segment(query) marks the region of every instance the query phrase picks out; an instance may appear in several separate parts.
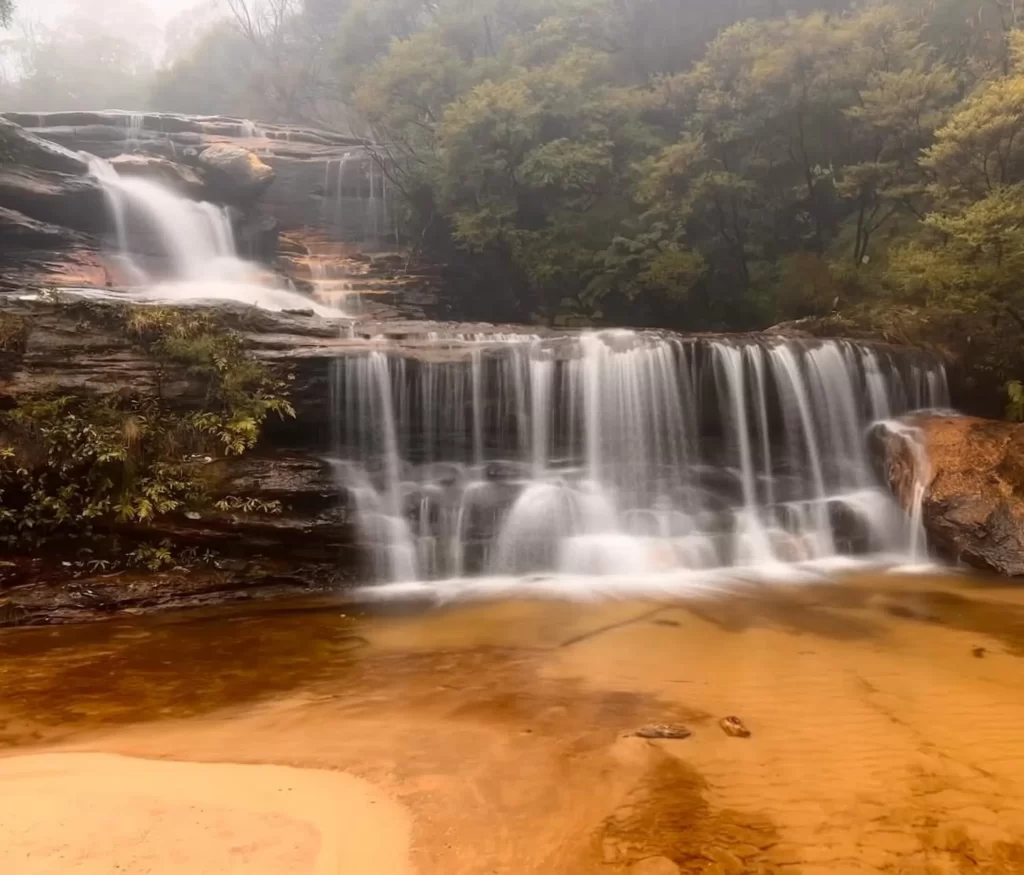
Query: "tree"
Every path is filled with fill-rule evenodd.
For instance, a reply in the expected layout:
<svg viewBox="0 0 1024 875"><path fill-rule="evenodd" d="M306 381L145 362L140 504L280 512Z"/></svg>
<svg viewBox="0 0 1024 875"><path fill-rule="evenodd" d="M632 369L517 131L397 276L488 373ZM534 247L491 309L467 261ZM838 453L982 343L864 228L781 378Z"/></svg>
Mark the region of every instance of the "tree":
<svg viewBox="0 0 1024 875"><path fill-rule="evenodd" d="M926 211L933 171L916 160L964 85L922 36L930 22L884 2L839 14L810 10L801 3L744 4L751 18L722 29L692 65L701 45L688 31L667 26L696 13L669 0L543 0L514 4L499 0L390 0L376 13L356 1L339 18L365 37L361 51L349 50L346 78L360 77L353 98L380 147L381 164L412 205L413 229L445 228L430 237L441 251L453 246L513 273L524 315L552 317L565 307L593 319L623 314L631 321L676 322L692 327L745 327L788 312L833 305L839 284L828 294L822 281L830 272L857 271L886 250L886 236L917 222ZM800 302L784 289L796 268L814 278L814 302ZM651 57L646 36L657 30L666 53ZM400 34L382 49L391 26Z"/></svg>
<svg viewBox="0 0 1024 875"><path fill-rule="evenodd" d="M944 196L959 199L969 199L986 195L1024 179L1024 33L1017 31L1009 36L1011 63L1009 74L984 83L968 98L946 124L936 132L936 142L925 154L921 164L932 171Z"/></svg>
<svg viewBox="0 0 1024 875"><path fill-rule="evenodd" d="M851 254L855 269L870 260L871 246L877 232L902 213L920 217L927 186L927 173L918 163L919 152L930 144L935 128L944 118L957 95L957 80L951 69L938 62L934 48L921 41L921 31L902 18L894 7L880 6L850 20L847 37L851 51L851 68L848 72L856 88L856 102L843 111L853 128L852 160L837 173L837 193L855 210L847 223L853 227Z"/></svg>
<svg viewBox="0 0 1024 875"><path fill-rule="evenodd" d="M181 38L177 49L155 80L149 104L154 108L192 113L230 114L273 122L313 124L345 130L351 126L342 88L331 66L334 55L333 30L326 15L327 6L305 5L296 0L226 0L227 15L216 18L197 34L181 24L174 29Z"/></svg>
<svg viewBox="0 0 1024 875"><path fill-rule="evenodd" d="M265 92L259 88L254 73L259 63L252 46L228 20L218 22L199 36L195 44L185 48L182 53L155 75L147 105L159 111L209 115L226 113L250 118L269 119L274 113L268 106Z"/></svg>
<svg viewBox="0 0 1024 875"><path fill-rule="evenodd" d="M98 108L138 109L143 106L160 34L145 9L145 0L81 0L66 15L48 23L32 17L28 5L21 5L12 35L4 42L5 61L12 74L3 93L4 108L29 111L92 110Z"/></svg>
<svg viewBox="0 0 1024 875"><path fill-rule="evenodd" d="M1024 266L1024 150L1021 145L1021 110L1024 105L1024 33L1016 31L1009 34L1009 73L987 82L966 98L935 136L935 144L924 153L920 164L934 175L932 211L926 216L919 236L895 250L885 279L901 301L917 307L928 314L926 333L942 344L955 348L987 382L1005 383L1024 371L1024 287L1020 280Z"/></svg>
<svg viewBox="0 0 1024 875"><path fill-rule="evenodd" d="M50 27L33 23L24 23L19 35L5 43L8 57L19 74L9 85L4 97L5 109L31 111L89 110L99 107L132 109L144 106L149 79L153 68L152 56L134 40L118 37L95 26L83 25Z"/></svg>

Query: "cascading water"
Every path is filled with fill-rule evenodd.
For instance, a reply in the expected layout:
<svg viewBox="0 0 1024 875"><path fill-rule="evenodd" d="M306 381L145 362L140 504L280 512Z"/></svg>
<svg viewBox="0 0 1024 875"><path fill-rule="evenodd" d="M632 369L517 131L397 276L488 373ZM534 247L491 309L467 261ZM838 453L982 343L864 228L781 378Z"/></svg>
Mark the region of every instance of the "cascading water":
<svg viewBox="0 0 1024 875"><path fill-rule="evenodd" d="M342 157L335 159L327 159L325 163L324 192L322 212L325 223L333 225L340 234L342 233L345 219L344 198L345 171L352 158L351 153L345 153ZM333 197L333 202L331 198L331 180L333 167L337 167Z"/></svg>
<svg viewBox="0 0 1024 875"><path fill-rule="evenodd" d="M145 128L145 114L132 112L124 114L125 124L128 130L127 137L128 149L133 152L139 150L143 137L143 132Z"/></svg>
<svg viewBox="0 0 1024 875"><path fill-rule="evenodd" d="M334 440L339 476L352 499L361 536L379 581L402 581L457 578L636 579L685 574L761 574L844 565L858 557L893 563L910 560L917 532L873 474L864 437L874 419L947 404L943 366L925 355L839 341L798 341L786 339L684 339L652 333L612 331L557 338L513 337L453 338L420 360L382 349L336 359L333 372Z"/></svg>
<svg viewBox="0 0 1024 875"><path fill-rule="evenodd" d="M115 228L118 251L115 258L127 285L133 286L133 296L139 299L179 301L192 300L232 300L273 310L312 309L325 316L340 316L340 311L320 304L279 285L278 279L255 264L238 258L230 216L225 208L209 203L189 200L155 182L135 177L121 177L107 161L92 156L90 163L92 172L102 185Z"/></svg>

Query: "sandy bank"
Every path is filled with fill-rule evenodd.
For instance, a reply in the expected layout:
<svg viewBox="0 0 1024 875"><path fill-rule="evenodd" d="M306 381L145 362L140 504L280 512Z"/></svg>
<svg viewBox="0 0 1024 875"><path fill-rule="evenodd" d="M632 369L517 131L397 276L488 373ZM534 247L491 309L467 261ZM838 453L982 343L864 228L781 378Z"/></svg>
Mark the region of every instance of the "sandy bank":
<svg viewBox="0 0 1024 875"><path fill-rule="evenodd" d="M366 782L345 773L260 765L235 765L143 760L114 755L69 753L11 757L0 762L0 872L18 875L110 875L114 873L157 875L333 875L363 873L398 875L412 871L408 863L409 821L403 809Z"/></svg>

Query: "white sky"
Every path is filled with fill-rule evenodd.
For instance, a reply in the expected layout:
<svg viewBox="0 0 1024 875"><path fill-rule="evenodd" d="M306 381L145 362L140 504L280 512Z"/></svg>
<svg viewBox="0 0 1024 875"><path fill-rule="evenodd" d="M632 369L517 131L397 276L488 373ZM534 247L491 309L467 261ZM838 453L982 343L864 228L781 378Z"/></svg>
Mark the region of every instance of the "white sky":
<svg viewBox="0 0 1024 875"><path fill-rule="evenodd" d="M179 13L197 6L218 6L218 0L128 0L15 0L16 16L23 18L32 18L51 23L72 12L85 12L103 14L108 11L120 15L127 14L132 17L140 16L155 24L162 25Z"/></svg>
<svg viewBox="0 0 1024 875"><path fill-rule="evenodd" d="M227 11L223 0L14 0L15 10L12 31L16 34L27 26L36 23L52 27L70 19L84 20L97 30L133 40L150 52L155 62L159 62L165 56L164 29L176 19L192 27L211 20Z"/></svg>

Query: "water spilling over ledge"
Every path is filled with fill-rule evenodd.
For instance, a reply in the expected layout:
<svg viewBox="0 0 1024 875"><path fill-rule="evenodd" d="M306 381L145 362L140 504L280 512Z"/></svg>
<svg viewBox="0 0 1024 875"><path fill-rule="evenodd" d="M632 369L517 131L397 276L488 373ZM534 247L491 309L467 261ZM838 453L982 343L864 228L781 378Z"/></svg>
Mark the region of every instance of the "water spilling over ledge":
<svg viewBox="0 0 1024 875"><path fill-rule="evenodd" d="M361 537L378 581L547 575L625 578L752 568L781 570L832 563L854 556L906 563L923 560L920 535L878 481L867 454L865 436L871 422L948 403L943 366L923 353L842 341L805 341L766 337L744 339L690 338L617 330L564 337L501 336L437 338L439 356L410 358L384 347L337 358L332 375L335 458L340 481L354 499Z"/></svg>
<svg viewBox="0 0 1024 875"><path fill-rule="evenodd" d="M225 300L249 304L271 310L305 309L327 317L344 315L336 309L319 304L287 287L281 278L238 256L231 220L227 208L212 203L191 201L154 182L144 179L119 176L111 164L99 158L91 158L89 167L102 186L116 233L117 250L114 256L134 300L170 303ZM159 259L160 270L153 270L153 255Z"/></svg>

